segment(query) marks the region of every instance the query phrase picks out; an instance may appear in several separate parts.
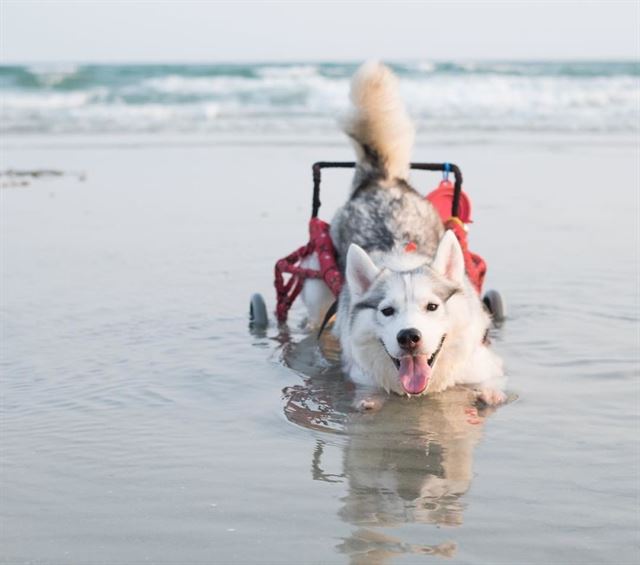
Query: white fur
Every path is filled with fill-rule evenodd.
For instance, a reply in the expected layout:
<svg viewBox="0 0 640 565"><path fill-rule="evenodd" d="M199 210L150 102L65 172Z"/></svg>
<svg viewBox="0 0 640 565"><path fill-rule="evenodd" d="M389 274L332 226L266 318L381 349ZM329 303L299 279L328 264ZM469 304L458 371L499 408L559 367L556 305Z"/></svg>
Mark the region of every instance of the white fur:
<svg viewBox="0 0 640 565"><path fill-rule="evenodd" d="M307 279L304 283L301 293L302 299L307 309L308 315L308 323L311 328L315 328L321 325L324 319L326 313L336 299L325 282L320 279ZM305 258L301 262L301 267L308 269L319 270L320 264L316 252Z"/></svg>
<svg viewBox="0 0 640 565"><path fill-rule="evenodd" d="M432 268L439 273L458 285L463 285L465 276L465 269L463 252L455 235L452 231L446 231L441 240L432 263Z"/></svg>
<svg viewBox="0 0 640 565"><path fill-rule="evenodd" d="M482 340L490 321L474 289L464 274L462 252L455 236L447 231L440 242L435 258L424 274L415 269L416 262L429 260L412 254L394 254L389 257L390 261L373 271L368 267L371 261L363 250L352 245L347 258L347 286L351 293L352 301L348 316L338 320L336 330L342 346L345 368L354 382L367 386L376 386L388 391L405 394L398 378L398 371L389 356L399 358L404 354L397 342L397 333L404 328L417 328L422 334L421 352L429 356L437 349L442 336L447 334L443 346L435 361L425 394L439 392L458 384L471 384L478 390L479 398L490 403L505 399L500 391L504 383L502 361ZM385 288L384 296L377 309L362 310L354 316L353 306L367 297L367 292L360 292L361 288L371 288L375 280ZM434 272L463 289L444 302L433 290L441 283L432 277ZM353 273L369 272L369 281L353 281ZM381 309L392 306L396 312L392 317L383 316ZM425 310L429 302L437 304L439 309L432 312Z"/></svg>
<svg viewBox="0 0 640 565"><path fill-rule="evenodd" d="M409 166L414 139L414 127L406 111L399 93L397 77L382 63L371 61L361 66L352 79L350 96L354 107L352 112L345 121L343 126L346 133L356 141L354 145L361 164L366 163L363 153L362 144L368 145L378 153L384 162L389 178L407 179L409 172Z"/></svg>

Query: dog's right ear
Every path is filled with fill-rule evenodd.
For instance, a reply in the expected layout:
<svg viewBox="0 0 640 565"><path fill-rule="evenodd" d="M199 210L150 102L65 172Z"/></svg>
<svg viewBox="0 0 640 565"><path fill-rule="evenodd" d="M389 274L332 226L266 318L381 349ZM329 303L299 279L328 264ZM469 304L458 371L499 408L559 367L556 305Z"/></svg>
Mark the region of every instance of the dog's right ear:
<svg viewBox="0 0 640 565"><path fill-rule="evenodd" d="M346 263L346 280L352 293L356 295L363 295L367 291L378 274L379 270L365 251L360 246L352 243L348 249Z"/></svg>
<svg viewBox="0 0 640 565"><path fill-rule="evenodd" d="M431 266L437 272L443 275L451 281L459 285L463 284L465 272L464 256L459 241L452 230L446 230L438 246L435 257Z"/></svg>

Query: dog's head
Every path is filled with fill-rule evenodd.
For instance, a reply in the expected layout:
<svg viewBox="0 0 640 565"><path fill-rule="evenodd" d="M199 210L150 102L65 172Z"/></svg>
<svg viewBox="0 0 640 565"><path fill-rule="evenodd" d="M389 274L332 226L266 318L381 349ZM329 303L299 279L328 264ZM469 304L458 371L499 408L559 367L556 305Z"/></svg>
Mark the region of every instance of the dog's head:
<svg viewBox="0 0 640 565"><path fill-rule="evenodd" d="M418 395L424 392L446 341L451 322L450 302L455 295L462 292L465 271L463 254L454 233L446 231L431 264L426 260L415 262L421 258L411 254L396 258L395 263L379 269L363 249L353 243L348 250L346 265L346 279L351 296L350 334L353 345L352 353L355 361L383 387L401 394Z"/></svg>

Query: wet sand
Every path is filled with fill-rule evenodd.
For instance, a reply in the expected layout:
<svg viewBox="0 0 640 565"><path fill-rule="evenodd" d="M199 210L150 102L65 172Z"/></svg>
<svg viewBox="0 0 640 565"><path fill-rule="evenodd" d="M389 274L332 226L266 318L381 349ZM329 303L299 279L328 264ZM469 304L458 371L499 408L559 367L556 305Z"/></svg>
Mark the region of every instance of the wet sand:
<svg viewBox="0 0 640 565"><path fill-rule="evenodd" d="M272 325L263 335L248 331L248 296L260 290L273 308L273 263L305 242L311 199L310 163L322 159L352 160L350 148L340 140L299 144L256 139L186 143L182 140L5 139L0 169L82 171L87 177L35 178L28 186L2 188L2 381L1 554L5 563L414 563L444 558L450 563L636 563L639 554L638 225L638 159L635 139L562 137L475 138L433 141L416 149L415 160L455 162L461 166L474 207L470 244L490 265L486 288L496 288L509 300L509 319L492 337L508 368L511 403L497 410L476 412L465 392L458 389L430 399L393 399L377 414L356 415L348 408L352 390L340 375L334 343L316 346L300 327L303 311L295 309L287 332ZM322 216L326 219L347 194L348 173L336 171L324 175ZM436 186L439 177L415 173L415 184L426 192Z"/></svg>

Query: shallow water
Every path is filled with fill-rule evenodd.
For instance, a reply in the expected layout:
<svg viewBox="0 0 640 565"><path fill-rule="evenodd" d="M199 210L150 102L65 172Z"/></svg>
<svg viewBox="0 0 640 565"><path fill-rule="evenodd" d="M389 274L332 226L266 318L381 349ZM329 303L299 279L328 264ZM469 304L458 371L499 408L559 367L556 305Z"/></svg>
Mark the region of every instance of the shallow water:
<svg viewBox="0 0 640 565"><path fill-rule="evenodd" d="M250 332L247 321L248 296L259 290L273 306L273 262L304 242L310 203L310 164L317 159L351 159L347 144L312 146L249 144L199 146L91 143L80 146L55 141L34 145L19 137L5 142L2 169L54 169L87 174L43 179L2 190L2 561L9 563L302 563L411 563L444 558L453 563L636 563L640 552L638 502L638 165L634 144L610 143L606 138L577 144L555 140L440 144L418 147L416 158L458 162L475 206L470 243L489 263L488 287L498 288L509 301L510 319L492 337L508 368L510 404L476 413L465 390L454 390L430 399L392 399L379 413L360 415L348 408L353 390L340 376L335 344L328 340L317 346L300 327L303 311L296 308L287 330L271 327L263 334ZM327 173L323 189L324 217L346 196L347 172ZM416 184L427 191L438 183L436 177L416 176Z"/></svg>

